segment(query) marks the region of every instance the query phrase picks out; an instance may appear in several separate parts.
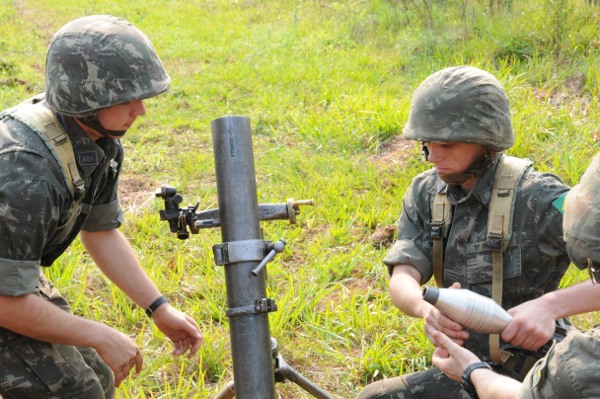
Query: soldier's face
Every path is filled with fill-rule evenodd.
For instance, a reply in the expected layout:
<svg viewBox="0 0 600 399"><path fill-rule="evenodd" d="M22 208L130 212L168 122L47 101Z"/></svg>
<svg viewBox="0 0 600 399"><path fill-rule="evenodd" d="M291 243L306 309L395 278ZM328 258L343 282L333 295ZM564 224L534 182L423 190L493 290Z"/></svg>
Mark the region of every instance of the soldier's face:
<svg viewBox="0 0 600 399"><path fill-rule="evenodd" d="M139 100L118 105L98 111L97 118L104 128L108 130L120 131L124 131L130 128L133 124L138 116L145 115L146 112L143 100Z"/></svg>
<svg viewBox="0 0 600 399"><path fill-rule="evenodd" d="M429 154L427 160L431 163L435 165L437 173L442 176L447 175L459 174L463 173L470 167L472 163L485 155L487 151L484 147L478 144L454 142L426 142L422 144L427 148Z"/></svg>

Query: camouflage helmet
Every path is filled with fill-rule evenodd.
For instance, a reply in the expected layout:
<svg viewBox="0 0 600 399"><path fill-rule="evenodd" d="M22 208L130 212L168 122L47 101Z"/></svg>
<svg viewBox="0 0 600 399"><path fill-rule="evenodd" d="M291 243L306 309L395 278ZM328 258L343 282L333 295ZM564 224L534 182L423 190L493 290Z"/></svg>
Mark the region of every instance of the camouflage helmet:
<svg viewBox="0 0 600 399"><path fill-rule="evenodd" d="M408 120L403 130L404 137L410 140L444 142L459 142L479 144L492 151L500 151L510 148L514 142L514 136L511 124L508 98L503 88L496 78L487 72L471 66L460 66L443 69L431 75L422 82L413 95Z"/></svg>
<svg viewBox="0 0 600 399"><path fill-rule="evenodd" d="M106 15L94 15L77 19L65 25L54 35L47 52L45 72L46 86L45 100L54 111L70 116L83 117L93 115L98 110L112 106L155 96L167 90L171 81L162 64L152 44L146 35L130 23L117 17Z"/></svg>
<svg viewBox="0 0 600 399"><path fill-rule="evenodd" d="M566 198L563 225L563 232L567 247L567 251L573 263L583 268L587 266L587 258L600 264L600 155L597 155L582 177L579 183L571 189Z"/></svg>

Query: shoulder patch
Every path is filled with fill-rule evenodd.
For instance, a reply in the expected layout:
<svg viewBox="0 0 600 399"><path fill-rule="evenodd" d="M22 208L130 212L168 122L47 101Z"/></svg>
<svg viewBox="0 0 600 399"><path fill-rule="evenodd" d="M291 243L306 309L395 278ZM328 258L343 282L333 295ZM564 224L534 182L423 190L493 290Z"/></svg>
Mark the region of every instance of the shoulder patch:
<svg viewBox="0 0 600 399"><path fill-rule="evenodd" d="M96 166L99 162L99 160L98 155L96 151L82 151L77 154L80 165L85 166Z"/></svg>
<svg viewBox="0 0 600 399"><path fill-rule="evenodd" d="M565 199L568 193L568 191L553 201L552 204L560 213L564 215L565 205Z"/></svg>

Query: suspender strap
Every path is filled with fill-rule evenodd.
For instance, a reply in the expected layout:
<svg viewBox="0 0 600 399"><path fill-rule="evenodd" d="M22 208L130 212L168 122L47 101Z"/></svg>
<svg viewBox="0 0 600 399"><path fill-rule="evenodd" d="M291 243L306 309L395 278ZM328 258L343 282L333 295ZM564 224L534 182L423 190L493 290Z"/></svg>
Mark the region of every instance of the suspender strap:
<svg viewBox="0 0 600 399"><path fill-rule="evenodd" d="M515 193L521 177L532 162L526 159L504 156L501 160L495 175L489 209L488 224L488 245L491 252L493 269L492 276L492 299L500 305L502 304L503 282L503 253L508 248L512 235L512 224L514 212L514 205L516 197ZM499 348L499 334L490 334L489 339L490 355L493 361L502 363Z"/></svg>
<svg viewBox="0 0 600 399"><path fill-rule="evenodd" d="M439 288L443 288L443 271L444 249L444 239L448 232L448 228L450 224L450 212L451 206L445 193L436 193L434 199L432 212L431 231L431 235L433 247L432 260L433 272L436 284Z"/></svg>
<svg viewBox="0 0 600 399"><path fill-rule="evenodd" d="M22 104L10 110L7 114L15 119L28 126L40 136L46 144L63 170L63 174L67 187L75 191L76 198L84 195L85 189L84 181L80 175L75 160L73 150L69 136L64 130L58 121L54 116L51 110L39 103L35 104L31 103L29 104Z"/></svg>

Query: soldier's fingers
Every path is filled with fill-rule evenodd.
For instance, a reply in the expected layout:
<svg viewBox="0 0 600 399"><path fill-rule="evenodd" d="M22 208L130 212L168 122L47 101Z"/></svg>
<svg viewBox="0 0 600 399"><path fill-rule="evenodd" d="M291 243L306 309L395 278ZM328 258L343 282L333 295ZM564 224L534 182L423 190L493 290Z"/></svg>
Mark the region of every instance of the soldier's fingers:
<svg viewBox="0 0 600 399"><path fill-rule="evenodd" d="M440 319L440 330L450 337L450 338L455 339L465 340L469 338L469 333L463 329L461 325L447 318L442 318L444 319Z"/></svg>
<svg viewBox="0 0 600 399"><path fill-rule="evenodd" d="M136 352L136 356L133 362L135 364L135 368L136 374L139 374L143 367L143 357L140 351L139 350Z"/></svg>
<svg viewBox="0 0 600 399"><path fill-rule="evenodd" d="M521 347L527 350L535 350L537 349L545 343L544 341L540 340L534 336L532 335L525 339L521 345Z"/></svg>
<svg viewBox="0 0 600 399"><path fill-rule="evenodd" d="M193 348L192 340L188 337L185 338L179 341L178 349L178 354L183 354L187 352L188 350L192 350Z"/></svg>
<svg viewBox="0 0 600 399"><path fill-rule="evenodd" d="M518 331L512 332L514 331L510 330L505 333L505 331L503 331L502 338L506 337L508 342L515 346L522 346L522 345L525 340L526 336ZM504 330L508 330L511 326L510 325Z"/></svg>
<svg viewBox="0 0 600 399"><path fill-rule="evenodd" d="M464 342L466 341L459 339L452 339L450 340L456 344L456 345L460 346L464 346Z"/></svg>
<svg viewBox="0 0 600 399"><path fill-rule="evenodd" d="M510 342L513 345L518 346L517 341L517 339L520 344L523 340L518 338L519 328L515 323L511 322L502 330L501 334L501 338L506 342Z"/></svg>
<svg viewBox="0 0 600 399"><path fill-rule="evenodd" d="M115 386L118 387L125 377L127 375L121 370L116 371L118 372L113 372L115 381Z"/></svg>
<svg viewBox="0 0 600 399"><path fill-rule="evenodd" d="M200 337L193 340L191 348L189 353L189 357L192 357L198 350L201 346L203 342L203 337L201 334Z"/></svg>
<svg viewBox="0 0 600 399"><path fill-rule="evenodd" d="M181 339L178 344L179 352L182 354L186 352L190 345L189 342L190 341L186 338L182 339Z"/></svg>

